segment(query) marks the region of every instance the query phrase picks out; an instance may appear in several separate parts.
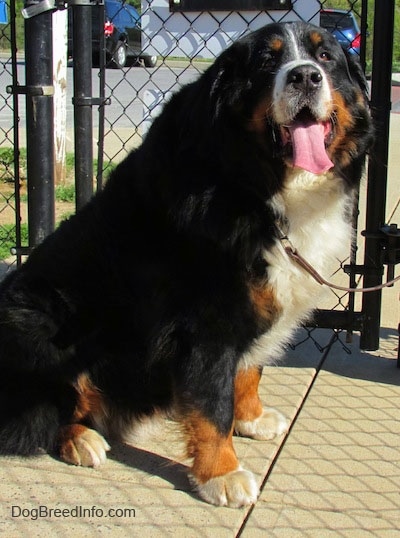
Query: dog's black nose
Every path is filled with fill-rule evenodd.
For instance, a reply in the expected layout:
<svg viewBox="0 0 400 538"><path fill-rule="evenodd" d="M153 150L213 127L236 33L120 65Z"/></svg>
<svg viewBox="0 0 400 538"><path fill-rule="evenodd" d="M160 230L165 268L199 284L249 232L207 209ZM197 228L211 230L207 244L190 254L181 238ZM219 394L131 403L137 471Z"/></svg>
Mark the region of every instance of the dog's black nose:
<svg viewBox="0 0 400 538"><path fill-rule="evenodd" d="M315 66L306 64L294 67L288 74L287 79L287 84L291 85L300 90L307 92L312 91L317 89L321 86L322 78L322 74Z"/></svg>

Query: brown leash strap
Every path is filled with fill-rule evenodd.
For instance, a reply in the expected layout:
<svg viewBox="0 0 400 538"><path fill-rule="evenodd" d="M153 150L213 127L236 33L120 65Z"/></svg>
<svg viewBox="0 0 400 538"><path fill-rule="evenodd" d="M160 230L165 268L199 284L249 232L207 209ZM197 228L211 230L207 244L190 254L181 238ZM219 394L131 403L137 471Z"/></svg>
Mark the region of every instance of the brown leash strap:
<svg viewBox="0 0 400 538"><path fill-rule="evenodd" d="M281 237L280 239L287 255L314 278L319 284L328 286L329 288L352 293L355 292L361 293L376 291L380 290L386 287L390 287L400 280L400 276L397 277L380 285L364 288L354 288L339 286L326 280L303 258L291 244L287 237Z"/></svg>

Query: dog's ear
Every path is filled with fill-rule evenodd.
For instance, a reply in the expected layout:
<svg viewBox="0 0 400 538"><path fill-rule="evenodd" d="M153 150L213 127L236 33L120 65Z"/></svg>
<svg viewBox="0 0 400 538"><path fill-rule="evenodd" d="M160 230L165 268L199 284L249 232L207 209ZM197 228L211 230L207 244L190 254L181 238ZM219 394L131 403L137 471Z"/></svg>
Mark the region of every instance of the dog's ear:
<svg viewBox="0 0 400 538"><path fill-rule="evenodd" d="M358 56L359 55L351 54L346 50L344 50L345 56L346 56L349 74L350 79L358 85L362 91L367 101L369 95L369 89L367 81Z"/></svg>
<svg viewBox="0 0 400 538"><path fill-rule="evenodd" d="M228 107L231 108L238 104L239 100L250 87L250 82L248 68L252 51L250 44L247 40L241 40L230 46L216 61L213 66L212 71L213 80L211 86L210 97L211 101L214 106L214 110L217 117Z"/></svg>

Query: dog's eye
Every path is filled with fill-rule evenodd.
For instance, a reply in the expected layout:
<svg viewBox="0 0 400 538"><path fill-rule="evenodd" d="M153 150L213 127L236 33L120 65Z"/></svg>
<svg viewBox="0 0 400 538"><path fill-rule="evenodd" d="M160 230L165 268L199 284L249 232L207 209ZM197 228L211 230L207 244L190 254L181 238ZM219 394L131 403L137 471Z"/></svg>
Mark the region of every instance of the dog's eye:
<svg viewBox="0 0 400 538"><path fill-rule="evenodd" d="M322 51L319 55L319 59L323 61L330 61L331 59L331 55L326 51Z"/></svg>
<svg viewBox="0 0 400 538"><path fill-rule="evenodd" d="M262 63L264 67L268 68L273 67L277 64L279 55L276 51L270 51L264 55Z"/></svg>

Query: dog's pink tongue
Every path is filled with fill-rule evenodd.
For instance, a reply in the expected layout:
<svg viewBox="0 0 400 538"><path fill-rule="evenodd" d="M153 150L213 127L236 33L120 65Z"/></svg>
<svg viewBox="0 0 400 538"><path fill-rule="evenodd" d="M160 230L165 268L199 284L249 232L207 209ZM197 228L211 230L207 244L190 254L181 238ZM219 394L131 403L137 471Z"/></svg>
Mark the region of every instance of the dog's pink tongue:
<svg viewBox="0 0 400 538"><path fill-rule="evenodd" d="M301 168L316 174L320 174L328 170L334 166L326 153L325 144L325 134L326 130L324 124L315 122L311 123L294 122L289 128L293 147L293 165Z"/></svg>

